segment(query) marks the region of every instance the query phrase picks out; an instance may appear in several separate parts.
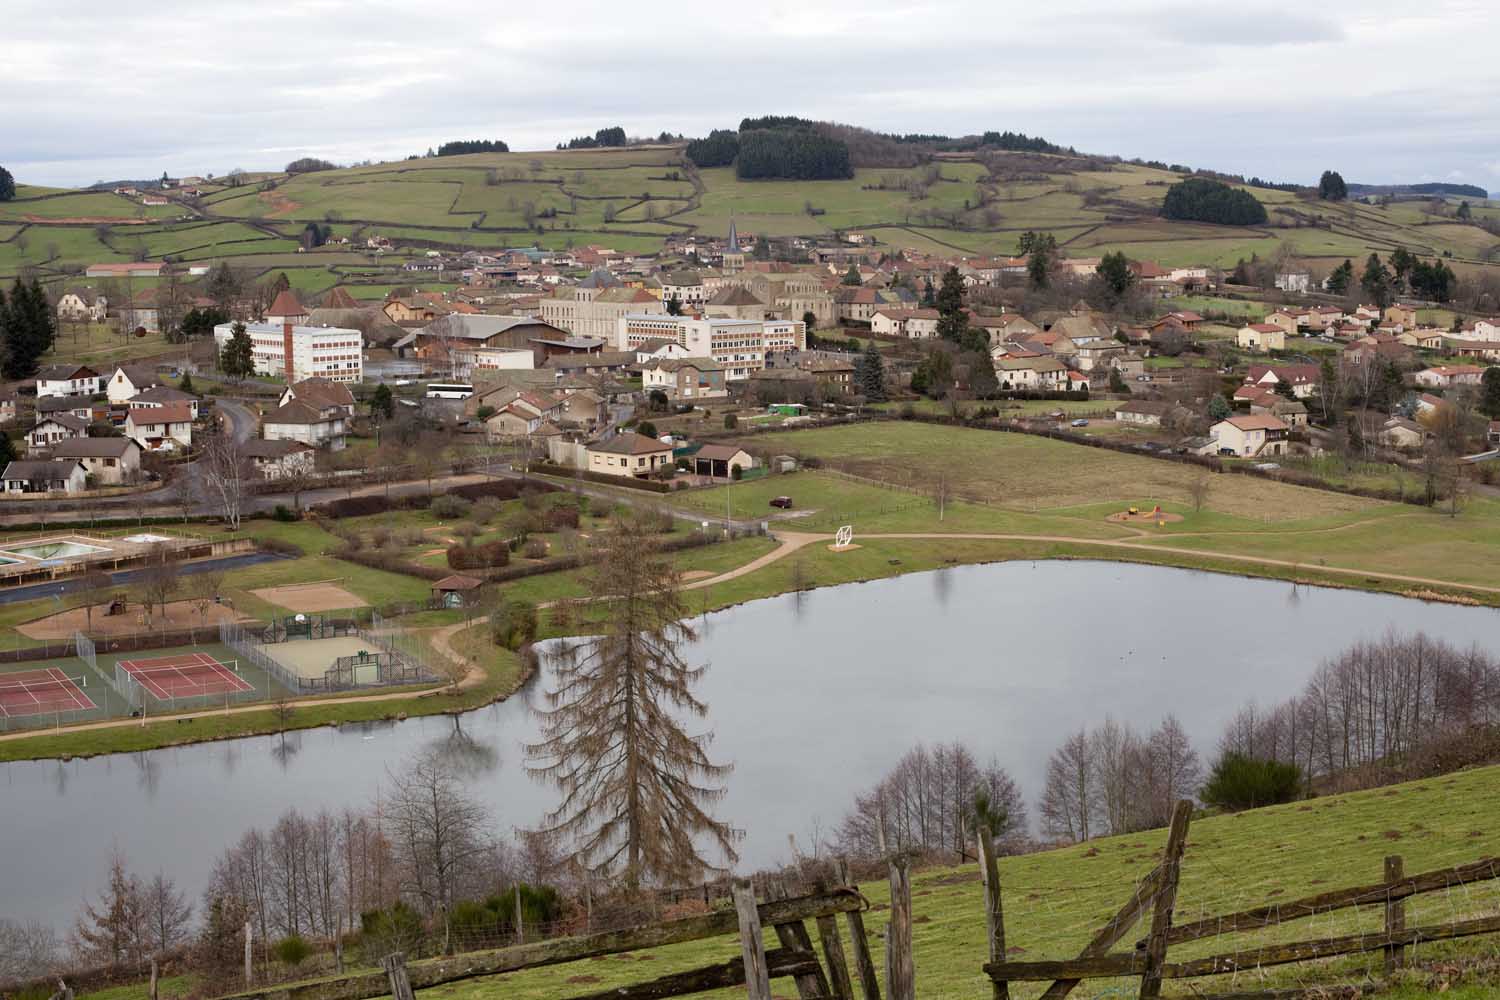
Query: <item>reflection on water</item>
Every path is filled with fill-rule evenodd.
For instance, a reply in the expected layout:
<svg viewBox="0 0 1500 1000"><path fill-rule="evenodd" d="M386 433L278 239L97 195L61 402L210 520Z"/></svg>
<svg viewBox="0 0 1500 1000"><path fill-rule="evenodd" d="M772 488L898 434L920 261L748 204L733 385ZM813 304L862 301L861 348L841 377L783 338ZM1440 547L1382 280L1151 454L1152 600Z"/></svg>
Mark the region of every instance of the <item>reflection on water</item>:
<svg viewBox="0 0 1500 1000"><path fill-rule="evenodd" d="M1126 564L1042 561L962 567L760 601L695 620L702 634L689 661L712 664L696 693L709 704L714 760L735 764L719 814L745 832L743 867L752 868L787 857L791 837L803 851L836 825L850 801L918 741L965 741L981 760L996 755L1033 799L1058 736L1111 715L1144 730L1174 712L1201 753L1210 753L1224 723L1251 697L1266 704L1294 693L1321 658L1389 623L1500 649L1500 617L1493 610L1429 604L1372 594L1302 587L1287 593L1286 584ZM519 697L461 716L372 722L90 760L0 764L0 917L46 919L65 929L85 895L98 889L115 844L138 872L166 871L196 898L218 853L251 826L269 827L288 806L310 814L372 805L387 772L418 751L437 748L460 769L473 793L489 804L498 830L527 827L555 804L555 791L526 776L523 746L536 738L537 721Z"/></svg>

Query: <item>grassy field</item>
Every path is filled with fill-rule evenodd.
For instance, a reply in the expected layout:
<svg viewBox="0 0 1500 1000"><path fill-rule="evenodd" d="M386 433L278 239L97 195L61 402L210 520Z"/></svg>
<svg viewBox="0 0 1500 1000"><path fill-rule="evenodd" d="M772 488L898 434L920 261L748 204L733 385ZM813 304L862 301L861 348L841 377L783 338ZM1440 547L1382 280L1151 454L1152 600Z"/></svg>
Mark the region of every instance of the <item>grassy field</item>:
<svg viewBox="0 0 1500 1000"><path fill-rule="evenodd" d="M1328 797L1233 815L1201 816L1194 821L1185 854L1176 909L1177 923L1348 886L1381 881L1385 856L1399 853L1409 874L1474 861L1494 851L1493 827L1500 821L1500 768L1488 768L1367 792ZM1154 830L1028 855L1003 858L1000 863L1007 941L1012 956L1030 961L1074 956L1158 860L1166 833ZM988 981L981 972L985 951L983 893L975 864L920 869L912 875L913 945L919 997L941 1000L988 995ZM592 990L606 990L739 956L737 939L725 937L501 976L475 979L422 991L427 1000L558 1000ZM1399 977L1390 996L1402 1000L1476 1000L1494 995L1494 981L1464 971L1463 960L1493 960L1498 942L1482 937L1461 942L1420 945L1409 954L1413 968ZM1377 953L1188 981L1167 981L1164 996L1183 996L1278 987L1357 983L1369 986L1381 978L1381 954ZM1382 907L1372 906L1328 914L1267 930L1175 946L1168 955L1174 961L1272 943L1376 930L1383 924ZM1412 898L1406 903L1408 927L1494 914L1500 906L1500 887L1491 881ZM890 893L883 878L858 885L871 906L866 922L876 968L883 968L883 930ZM1093 980L1072 994L1087 998L1134 996L1139 980ZM138 987L89 995L91 1000L144 1000ZM1017 1000L1036 998L1045 984L1012 985ZM778 979L772 987L777 996L792 996L792 984ZM740 989L706 995L718 1000L744 995ZM165 996L184 990L191 984L171 980ZM1118 950L1145 933L1142 923Z"/></svg>
<svg viewBox="0 0 1500 1000"><path fill-rule="evenodd" d="M835 231L866 230L884 244L940 254L1011 254L1025 230L1048 230L1073 256L1094 256L1111 249L1167 264L1232 264L1255 253L1266 259L1284 247L1320 267L1403 245L1425 255L1451 254L1452 266L1464 273L1487 268L1500 240L1480 228L1427 214L1425 206L1402 201L1385 206L1308 202L1289 192L1247 188L1272 212L1268 226L1239 228L1167 221L1157 215L1163 192L1179 175L1135 164L1096 165L1050 157L1052 173L1037 173L1037 159L997 156L993 175L977 162L943 162L936 178L925 168L861 168L850 181L740 181L729 167L693 172L675 147L650 148L471 155L395 162L293 176L260 174L241 187L209 190L199 211L180 204L149 208L110 192L66 191L20 186L17 199L0 207L0 280L30 264L57 281L94 261L175 255L190 260L233 258L250 270L275 268L306 221L331 225L340 235L382 233L394 239L488 249L534 244L555 249L597 243L632 252L657 250L666 234L685 228L713 236L725 232L732 215L742 235L825 236ZM305 255L301 290L322 291L339 281L333 254ZM1475 203L1476 220L1500 213L1496 202ZM393 271L396 257L375 265Z"/></svg>

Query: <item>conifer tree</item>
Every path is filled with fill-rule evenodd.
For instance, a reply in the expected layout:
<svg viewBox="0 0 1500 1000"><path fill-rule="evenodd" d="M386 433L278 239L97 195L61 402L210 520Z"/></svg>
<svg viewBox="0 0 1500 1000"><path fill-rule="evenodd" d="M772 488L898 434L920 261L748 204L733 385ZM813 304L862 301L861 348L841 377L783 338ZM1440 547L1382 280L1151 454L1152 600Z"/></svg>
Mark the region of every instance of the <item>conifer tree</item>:
<svg viewBox="0 0 1500 1000"><path fill-rule="evenodd" d="M649 884L685 884L718 869L700 853L700 843L712 847L733 865L740 832L710 815L709 807L724 795L719 783L731 768L711 762L705 751L712 734L688 734L678 717L703 718L708 708L691 693L704 668L688 665L681 648L697 638L680 587L680 574L654 541L648 523L628 517L602 539L601 551L585 577L591 595L610 608L598 635L567 646L554 655L555 687L545 693L540 742L527 747L531 774L558 786L563 801L545 817L543 833L567 840L571 859L597 874L617 878L630 890Z"/></svg>

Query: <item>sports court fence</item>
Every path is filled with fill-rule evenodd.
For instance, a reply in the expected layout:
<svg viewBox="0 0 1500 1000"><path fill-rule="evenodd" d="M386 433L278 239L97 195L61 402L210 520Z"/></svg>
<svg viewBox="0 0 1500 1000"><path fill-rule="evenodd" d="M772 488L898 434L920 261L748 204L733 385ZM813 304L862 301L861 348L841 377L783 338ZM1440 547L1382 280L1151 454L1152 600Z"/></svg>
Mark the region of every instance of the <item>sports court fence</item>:
<svg viewBox="0 0 1500 1000"><path fill-rule="evenodd" d="M0 732L22 729L57 728L63 725L95 720L107 717L107 708L90 694L88 676L81 672L71 676L59 668L51 667L0 676Z"/></svg>
<svg viewBox="0 0 1500 1000"><path fill-rule="evenodd" d="M273 677L288 690L299 692L331 692L360 688L431 682L438 679L425 663L420 639L406 634L400 627L388 627L377 613L372 613L372 626L364 629L347 620L325 620L320 617L304 616L301 623L290 617L260 632L247 631L239 622L220 623L220 638L222 643ZM268 647L309 639L325 639L353 636L369 643L373 651L334 657L328 668L319 676L305 676L293 666L283 662L270 651Z"/></svg>
<svg viewBox="0 0 1500 1000"><path fill-rule="evenodd" d="M221 707L262 699L266 696L241 676L238 661L223 661L204 653L191 653L186 655L117 661L105 678L130 707L146 714L179 712Z"/></svg>

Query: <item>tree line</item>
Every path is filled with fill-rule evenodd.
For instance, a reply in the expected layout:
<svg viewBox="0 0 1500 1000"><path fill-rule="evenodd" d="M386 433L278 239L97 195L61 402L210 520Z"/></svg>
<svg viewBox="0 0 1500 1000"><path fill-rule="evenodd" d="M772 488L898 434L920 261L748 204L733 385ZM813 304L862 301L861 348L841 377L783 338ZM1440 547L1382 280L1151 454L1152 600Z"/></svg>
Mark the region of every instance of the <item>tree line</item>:
<svg viewBox="0 0 1500 1000"><path fill-rule="evenodd" d="M511 150L506 142L496 139L494 140L458 140L446 142L439 145L436 151L437 157L475 153L507 153Z"/></svg>
<svg viewBox="0 0 1500 1000"><path fill-rule="evenodd" d="M576 137L564 143L558 143L558 150L569 149L609 148L626 146L628 142L625 130L620 125L598 129L593 136L586 136Z"/></svg>

